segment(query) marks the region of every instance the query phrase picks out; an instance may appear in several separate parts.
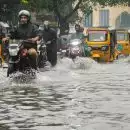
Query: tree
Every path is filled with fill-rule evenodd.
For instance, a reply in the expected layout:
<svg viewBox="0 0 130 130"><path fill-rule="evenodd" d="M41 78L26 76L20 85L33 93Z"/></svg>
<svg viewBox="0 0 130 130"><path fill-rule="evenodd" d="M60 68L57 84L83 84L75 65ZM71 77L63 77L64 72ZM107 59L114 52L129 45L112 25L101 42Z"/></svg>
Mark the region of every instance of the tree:
<svg viewBox="0 0 130 130"><path fill-rule="evenodd" d="M125 4L130 3L130 0L27 0L28 2L28 6L29 8L34 10L35 8L35 11L40 11L42 9L46 9L48 11L55 12L53 13L57 16L60 27L60 31L61 35L64 34L66 29L68 29L68 22L71 17L76 13L78 9L80 9L84 12L89 15L92 11L95 6L100 4L102 6L113 6L121 4ZM70 8L67 8L68 7Z"/></svg>
<svg viewBox="0 0 130 130"><path fill-rule="evenodd" d="M20 4L20 0L0 0L0 4L9 4L13 3L14 4Z"/></svg>

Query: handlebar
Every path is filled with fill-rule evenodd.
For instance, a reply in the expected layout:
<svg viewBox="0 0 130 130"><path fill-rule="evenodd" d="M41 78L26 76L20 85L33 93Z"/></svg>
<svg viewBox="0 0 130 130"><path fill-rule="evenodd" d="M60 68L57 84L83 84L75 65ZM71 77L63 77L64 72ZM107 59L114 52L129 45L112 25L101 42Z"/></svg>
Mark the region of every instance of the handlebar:
<svg viewBox="0 0 130 130"><path fill-rule="evenodd" d="M21 43L27 43L31 44L35 44L37 43L31 40L32 39L28 39L26 40L21 40Z"/></svg>
<svg viewBox="0 0 130 130"><path fill-rule="evenodd" d="M32 48L37 48L37 46L36 42L33 42L33 41L29 39L30 40L26 39L28 40L20 40L20 42L18 43L20 43L19 47L22 48L20 47L24 48L23 47L25 48L29 48L27 49Z"/></svg>

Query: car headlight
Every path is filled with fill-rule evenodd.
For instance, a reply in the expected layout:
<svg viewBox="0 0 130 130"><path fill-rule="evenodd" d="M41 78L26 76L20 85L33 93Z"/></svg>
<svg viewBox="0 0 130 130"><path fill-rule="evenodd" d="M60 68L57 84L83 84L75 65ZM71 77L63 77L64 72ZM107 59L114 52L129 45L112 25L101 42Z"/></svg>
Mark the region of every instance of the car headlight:
<svg viewBox="0 0 130 130"><path fill-rule="evenodd" d="M92 51L92 47L90 47L88 46L87 50L90 51Z"/></svg>
<svg viewBox="0 0 130 130"><path fill-rule="evenodd" d="M103 51L108 51L109 47L110 46L102 46L101 49Z"/></svg>

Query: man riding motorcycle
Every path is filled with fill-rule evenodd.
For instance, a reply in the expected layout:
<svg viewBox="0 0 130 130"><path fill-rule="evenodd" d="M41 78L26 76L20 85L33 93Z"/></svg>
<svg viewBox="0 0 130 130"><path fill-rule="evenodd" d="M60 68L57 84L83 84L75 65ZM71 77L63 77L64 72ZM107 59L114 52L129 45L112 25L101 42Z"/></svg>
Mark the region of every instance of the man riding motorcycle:
<svg viewBox="0 0 130 130"><path fill-rule="evenodd" d="M78 24L75 25L75 30L76 32L71 34L69 38L69 44L74 40L79 39L81 41L81 45L80 43L82 50L81 52L83 52L82 55L83 57L84 55L84 49L83 51L84 45L85 37L83 33L83 28L80 28L82 27Z"/></svg>
<svg viewBox="0 0 130 130"><path fill-rule="evenodd" d="M70 36L70 39L75 39L75 38L79 39L83 39L84 37L83 31L81 29L80 25L78 24L75 25L75 31L77 31Z"/></svg>
<svg viewBox="0 0 130 130"><path fill-rule="evenodd" d="M47 46L47 55L48 61L52 64L50 65L55 66L57 62L57 42L56 44L57 40L57 34L55 30L51 29L48 21L44 21L43 27L39 27L39 30L42 31L42 35L43 39L45 42Z"/></svg>
<svg viewBox="0 0 130 130"><path fill-rule="evenodd" d="M78 39L82 40L82 45L84 49L84 52L83 56L87 56L88 57L92 54L85 48L88 48L88 45L86 43L86 36L83 34L84 28L79 25L80 24L76 24L75 27L76 32L74 33L70 36L70 40L74 39Z"/></svg>
<svg viewBox="0 0 130 130"><path fill-rule="evenodd" d="M10 38L12 39L16 39L29 40L35 43L39 40L42 35L41 34L38 30L38 27L35 25L31 23L31 15L29 11L25 10L21 10L18 15L19 22L18 25L11 30L10 31L10 35L8 37L4 38L3 39L3 43L7 44L6 43L6 40L7 42ZM28 50L26 50L30 56L32 60L31 59L31 63L34 69L36 69L37 64L36 61L37 53L36 49L32 48Z"/></svg>

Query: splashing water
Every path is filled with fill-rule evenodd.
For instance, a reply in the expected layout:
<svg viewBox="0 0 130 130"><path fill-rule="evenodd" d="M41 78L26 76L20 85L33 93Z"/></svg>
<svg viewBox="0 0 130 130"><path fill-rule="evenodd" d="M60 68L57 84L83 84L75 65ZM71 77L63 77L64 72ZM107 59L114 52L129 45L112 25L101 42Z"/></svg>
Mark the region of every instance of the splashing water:
<svg viewBox="0 0 130 130"><path fill-rule="evenodd" d="M57 69L73 69L75 70L78 69L76 70L81 69L87 69L91 68L92 64L95 64L96 62L90 58L78 57L77 57L73 60L69 58L64 58L59 60Z"/></svg>
<svg viewBox="0 0 130 130"><path fill-rule="evenodd" d="M87 70L91 68L92 66L92 64L96 64L96 62L90 58L76 57L76 60L75 58L73 64L71 64L71 69L82 69L80 70L84 69L82 70Z"/></svg>
<svg viewBox="0 0 130 130"><path fill-rule="evenodd" d="M19 130L17 129L46 130L53 130L51 129L60 130L99 130L103 129L112 130L129 130L130 126L130 105L129 101L130 97L130 91L129 87L130 81L130 70L129 72L130 65L126 59L123 60L121 59L112 63L106 64L100 64L88 58L76 58L75 62L68 58L64 58L59 61L56 67L52 68L48 71L41 72L37 73L37 79L31 81L31 83L23 83L19 84L12 82L7 84L8 79L6 76L6 71L1 69L0 70L0 87L3 88L0 92L0 124L2 124L0 127L2 129ZM5 89L3 85L8 86Z"/></svg>

